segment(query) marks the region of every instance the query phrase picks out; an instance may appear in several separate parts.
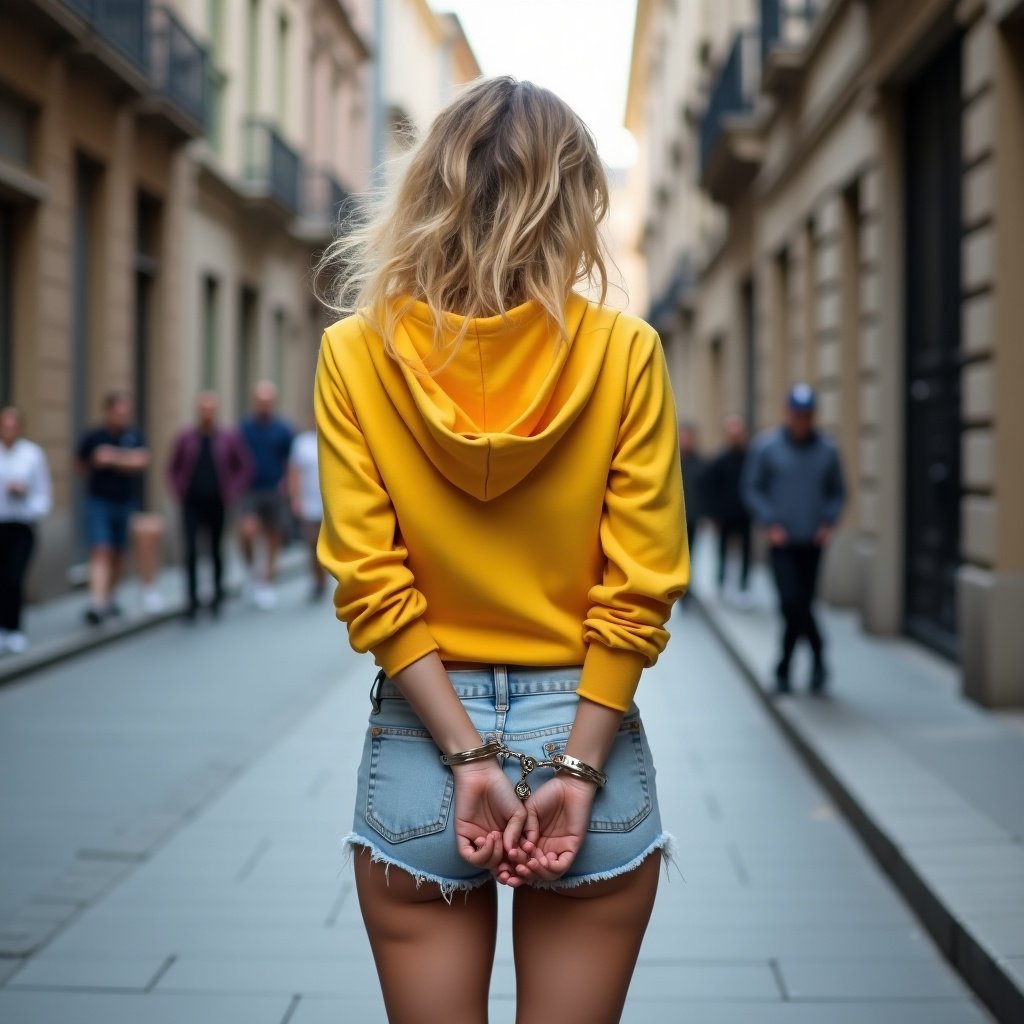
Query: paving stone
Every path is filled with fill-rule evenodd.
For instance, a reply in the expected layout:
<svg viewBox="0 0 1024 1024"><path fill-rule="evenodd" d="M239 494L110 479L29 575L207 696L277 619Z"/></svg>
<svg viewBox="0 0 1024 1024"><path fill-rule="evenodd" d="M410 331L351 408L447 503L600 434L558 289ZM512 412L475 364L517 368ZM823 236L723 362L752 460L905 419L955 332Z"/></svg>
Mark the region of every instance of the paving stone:
<svg viewBox="0 0 1024 1024"><path fill-rule="evenodd" d="M956 999L962 995L962 983L950 967L935 959L851 958L828 960L817 958L802 959L782 957L779 962L779 969L788 999L800 1001L811 999L833 1000L912 999Z"/></svg>
<svg viewBox="0 0 1024 1024"><path fill-rule="evenodd" d="M241 958L180 956L156 985L156 991L228 992L302 994L367 994L369 987L367 982L376 978L372 957L367 946L360 955L355 954L343 958L283 957L249 957Z"/></svg>
<svg viewBox="0 0 1024 1024"><path fill-rule="evenodd" d="M271 996L205 994L201 996L158 994L54 993L54 992L0 990L0 1019L11 1024L281 1024L290 1002L290 998Z"/></svg>
<svg viewBox="0 0 1024 1024"><path fill-rule="evenodd" d="M8 990L24 988L61 989L127 990L144 991L165 966L166 958L159 955L122 955L115 957L100 955L85 956L53 955L47 952L32 959L7 985Z"/></svg>
<svg viewBox="0 0 1024 1024"><path fill-rule="evenodd" d="M26 962L25 958L15 957L0 957L0 987L3 987L7 982Z"/></svg>
<svg viewBox="0 0 1024 1024"><path fill-rule="evenodd" d="M729 1001L716 1003L700 1002L680 1005L677 1001L651 1001L631 998L626 1005L620 1024L673 1024L684 1021L693 1021L702 1024L867 1024L983 1024L990 1019L973 1004L967 1001L949 1002L873 1001L843 1002L786 1002L768 1003Z"/></svg>

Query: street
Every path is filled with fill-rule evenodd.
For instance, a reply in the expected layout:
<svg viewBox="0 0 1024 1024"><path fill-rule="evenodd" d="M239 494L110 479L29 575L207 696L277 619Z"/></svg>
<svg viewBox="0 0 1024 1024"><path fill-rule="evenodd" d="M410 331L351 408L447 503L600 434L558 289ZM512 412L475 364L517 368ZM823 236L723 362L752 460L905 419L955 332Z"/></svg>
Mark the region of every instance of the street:
<svg viewBox="0 0 1024 1024"><path fill-rule="evenodd" d="M221 623L168 623L62 664L0 690L0 1019L6 1024L309 1024L385 1021L340 839L348 830L372 666L351 653L329 606L305 603L305 583L291 582L271 615L233 603ZM663 883L623 1021L718 1024L963 1024L988 1020L753 697L696 612L677 611L670 650L642 682L640 699L657 761L663 819L679 841L678 857ZM492 1021L509 1024L515 1015L510 943L503 928L492 989ZM503 925L507 925L511 893L503 893Z"/></svg>

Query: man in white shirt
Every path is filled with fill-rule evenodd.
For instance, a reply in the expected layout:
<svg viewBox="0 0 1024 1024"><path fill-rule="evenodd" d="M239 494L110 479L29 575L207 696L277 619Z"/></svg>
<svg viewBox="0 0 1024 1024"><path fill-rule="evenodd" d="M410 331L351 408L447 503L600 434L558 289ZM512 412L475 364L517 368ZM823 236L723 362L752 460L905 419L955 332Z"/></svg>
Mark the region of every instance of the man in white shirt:
<svg viewBox="0 0 1024 1024"><path fill-rule="evenodd" d="M21 653L27 649L28 641L21 627L25 576L35 542L35 524L49 513L52 505L52 493L50 473L44 452L38 445L22 437L22 419L19 411L11 406L0 410L0 652Z"/></svg>
<svg viewBox="0 0 1024 1024"><path fill-rule="evenodd" d="M310 568L313 584L310 596L312 602L320 601L325 591L326 576L316 554L316 547L323 515L323 506L319 484L317 446L317 437L314 429L310 428L295 436L290 450L288 480L292 511L298 523L303 538L310 548Z"/></svg>

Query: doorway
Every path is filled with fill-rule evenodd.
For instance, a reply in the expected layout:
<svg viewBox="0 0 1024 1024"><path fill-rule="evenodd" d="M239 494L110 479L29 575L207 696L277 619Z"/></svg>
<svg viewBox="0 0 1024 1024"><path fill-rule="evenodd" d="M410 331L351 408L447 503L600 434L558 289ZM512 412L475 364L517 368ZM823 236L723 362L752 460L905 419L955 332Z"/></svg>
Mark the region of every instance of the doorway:
<svg viewBox="0 0 1024 1024"><path fill-rule="evenodd" d="M905 91L906 298L905 405L905 626L907 633L954 658L957 654L956 617L956 577L960 562L961 438L961 198L962 178L961 135L961 41L958 37L945 46Z"/></svg>

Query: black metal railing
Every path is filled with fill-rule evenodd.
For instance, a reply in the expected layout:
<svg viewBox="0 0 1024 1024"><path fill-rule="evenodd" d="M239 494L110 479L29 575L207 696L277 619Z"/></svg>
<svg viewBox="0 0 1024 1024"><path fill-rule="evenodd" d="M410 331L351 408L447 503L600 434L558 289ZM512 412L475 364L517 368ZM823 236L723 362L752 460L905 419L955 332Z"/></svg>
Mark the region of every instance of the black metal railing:
<svg viewBox="0 0 1024 1024"><path fill-rule="evenodd" d="M81 16L98 35L144 73L149 71L151 8L150 0L63 0L64 4Z"/></svg>
<svg viewBox="0 0 1024 1024"><path fill-rule="evenodd" d="M811 27L821 8L820 0L761 0L760 9L760 30L762 59L766 59L772 50L779 47L798 47L809 37Z"/></svg>
<svg viewBox="0 0 1024 1024"><path fill-rule="evenodd" d="M273 124L264 118L248 117L243 124L244 175L247 182L277 202L288 211L295 213L299 208L301 169L301 158L284 140Z"/></svg>
<svg viewBox="0 0 1024 1024"><path fill-rule="evenodd" d="M160 6L153 11L152 44L152 73L157 88L186 115L204 128L208 117L208 95L209 79L207 50L193 36L170 9Z"/></svg>
<svg viewBox="0 0 1024 1024"><path fill-rule="evenodd" d="M713 149L720 136L726 118L752 113L755 107L760 71L758 39L753 32L745 31L736 34L726 60L719 70L711 88L706 108L700 124L700 157L702 174L705 171Z"/></svg>

